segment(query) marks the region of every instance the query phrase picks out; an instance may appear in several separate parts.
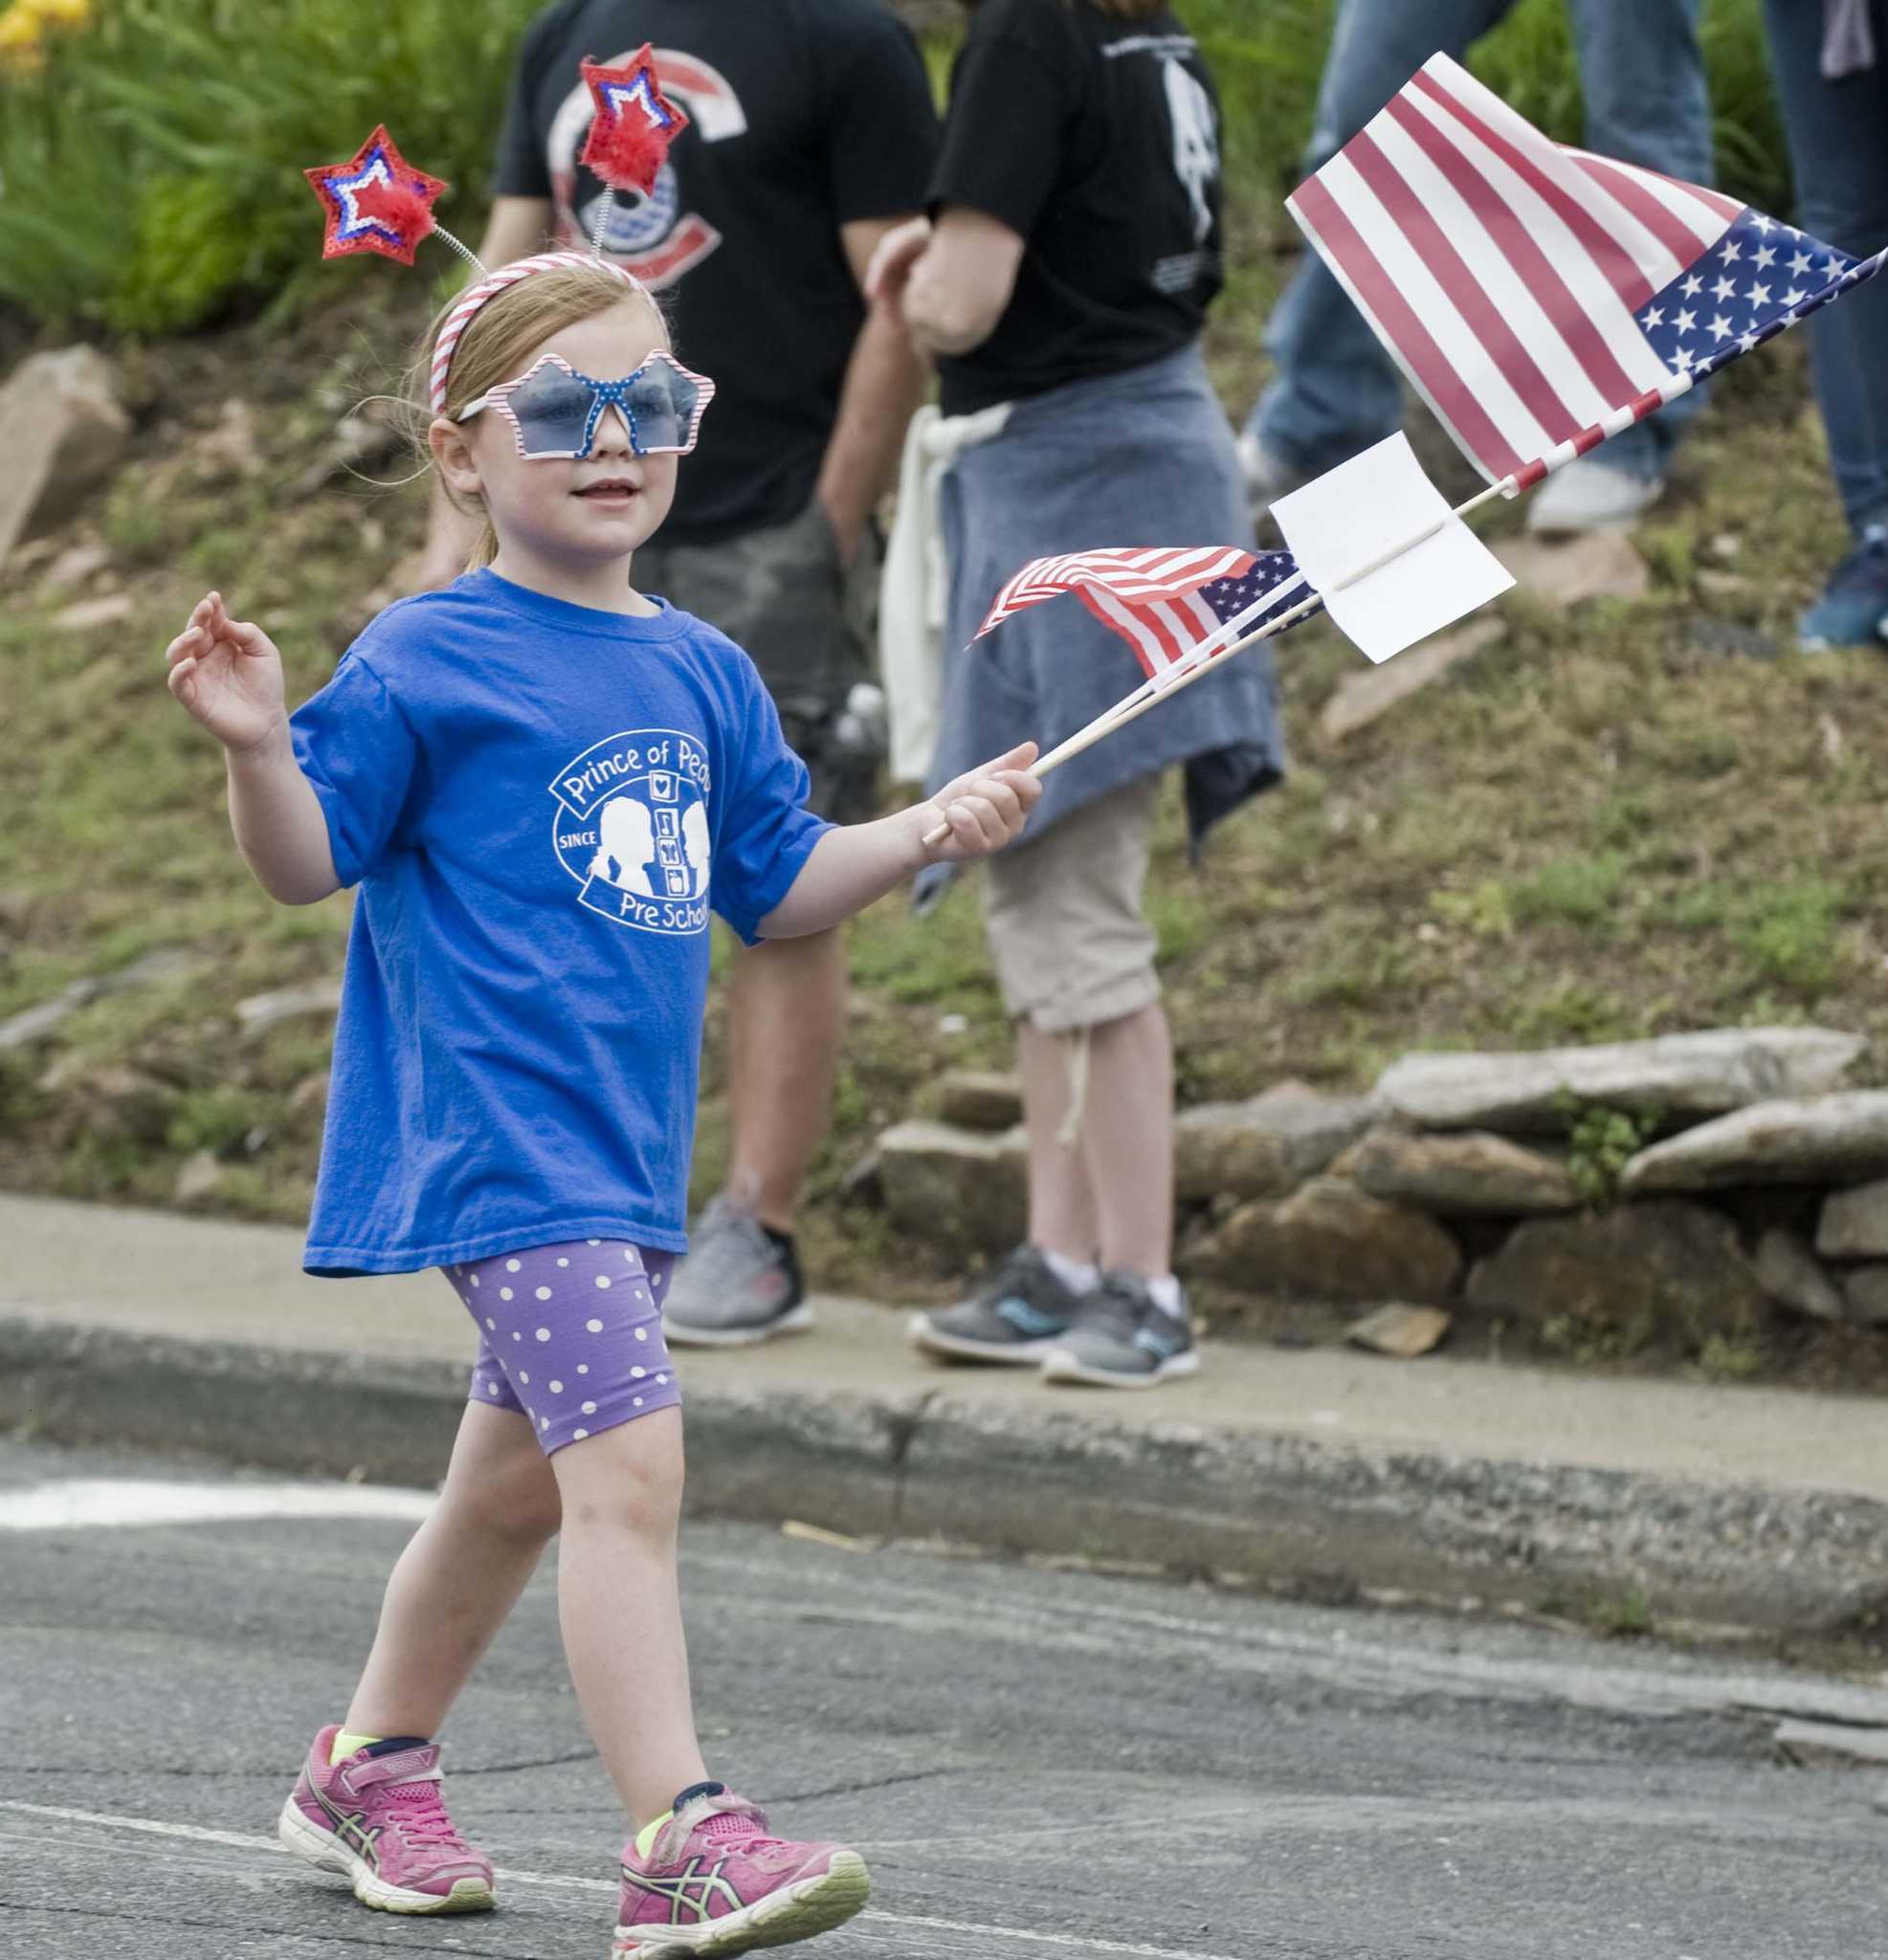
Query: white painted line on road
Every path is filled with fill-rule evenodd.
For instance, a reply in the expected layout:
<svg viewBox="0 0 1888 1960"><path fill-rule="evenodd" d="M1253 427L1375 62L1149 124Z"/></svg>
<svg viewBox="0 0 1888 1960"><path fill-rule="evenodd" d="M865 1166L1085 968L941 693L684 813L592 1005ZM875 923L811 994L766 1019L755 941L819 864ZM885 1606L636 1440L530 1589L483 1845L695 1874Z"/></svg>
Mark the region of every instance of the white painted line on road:
<svg viewBox="0 0 1888 1960"><path fill-rule="evenodd" d="M366 1485L289 1483L220 1484L134 1480L73 1480L0 1493L0 1530L49 1530L277 1518L347 1518L417 1522L425 1518L437 1501L433 1492Z"/></svg>
<svg viewBox="0 0 1888 1960"><path fill-rule="evenodd" d="M1133 1943L894 1912L868 1906L857 1918L897 1927L1014 1940L1077 1951L1134 1956L1134 1960L1234 1960L1233 1956ZM0 1800L0 1812L108 1827L278 1855L282 1848L274 1838L11 1800ZM494 1877L500 1882L546 1888L615 1893L614 1882L497 1867Z"/></svg>

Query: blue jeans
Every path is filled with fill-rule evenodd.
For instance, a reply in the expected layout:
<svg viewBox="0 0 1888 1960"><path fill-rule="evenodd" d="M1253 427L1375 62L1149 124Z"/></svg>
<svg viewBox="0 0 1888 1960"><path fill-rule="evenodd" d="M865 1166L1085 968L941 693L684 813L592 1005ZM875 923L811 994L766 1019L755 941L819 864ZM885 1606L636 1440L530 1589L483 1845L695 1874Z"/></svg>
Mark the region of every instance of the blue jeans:
<svg viewBox="0 0 1888 1960"><path fill-rule="evenodd" d="M1802 0L1766 0L1766 22L1798 194L1797 223L1811 235L1848 254L1865 257L1888 245L1888 0L1876 0L1870 9L1877 51L1877 67L1832 82L1819 72L1824 11ZM1883 273L1812 317L1808 323L1815 386L1827 431L1832 472L1848 518L1858 534L1868 524L1888 522L1888 273Z"/></svg>
<svg viewBox="0 0 1888 1960"><path fill-rule="evenodd" d="M1264 342L1279 371L1255 410L1248 426L1267 447L1303 469L1321 473L1397 431L1403 418L1399 370L1318 255L1308 250L1301 267L1272 315ZM1578 48L1589 149L1689 181L1709 184L1713 169L1710 109L1696 28L1700 0L1569 0ZM1457 59L1510 11L1516 0L1342 0L1303 164L1306 175L1323 166L1438 49ZM1605 444L1606 461L1644 477L1661 477L1678 431L1702 405L1702 387ZM1777 0L1780 12L1795 7L1820 23L1822 9L1809 0Z"/></svg>

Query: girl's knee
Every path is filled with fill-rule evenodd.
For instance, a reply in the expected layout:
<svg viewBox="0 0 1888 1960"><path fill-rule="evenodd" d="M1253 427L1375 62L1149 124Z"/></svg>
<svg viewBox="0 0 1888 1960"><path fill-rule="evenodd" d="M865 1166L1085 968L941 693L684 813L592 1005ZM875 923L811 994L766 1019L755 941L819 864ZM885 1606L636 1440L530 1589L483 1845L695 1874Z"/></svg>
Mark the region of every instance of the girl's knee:
<svg viewBox="0 0 1888 1960"><path fill-rule="evenodd" d="M566 1526L623 1527L646 1538L672 1535L679 1516L683 1484L679 1410L670 1409L599 1432L558 1450L552 1459Z"/></svg>
<svg viewBox="0 0 1888 1960"><path fill-rule="evenodd" d="M564 1509L558 1482L549 1463L534 1447L528 1455L523 1452L466 1481L457 1494L461 1503L482 1528L508 1539L542 1544L559 1532Z"/></svg>

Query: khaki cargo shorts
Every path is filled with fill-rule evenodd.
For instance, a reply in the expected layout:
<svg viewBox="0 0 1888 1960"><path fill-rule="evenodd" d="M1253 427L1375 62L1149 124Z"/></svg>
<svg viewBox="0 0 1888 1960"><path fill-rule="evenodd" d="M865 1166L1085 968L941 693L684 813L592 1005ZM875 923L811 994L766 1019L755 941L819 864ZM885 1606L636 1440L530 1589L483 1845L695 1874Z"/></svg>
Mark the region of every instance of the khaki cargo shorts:
<svg viewBox="0 0 1888 1960"><path fill-rule="evenodd" d="M983 891L983 910L999 986L1009 1013L1047 1033L1066 1033L1105 1024L1137 1012L1159 998L1161 990L1153 965L1158 938L1140 908L1161 781L1156 771L1096 800L1055 826L1038 841L1028 840L988 861Z"/></svg>
<svg viewBox="0 0 1888 1960"><path fill-rule="evenodd" d="M807 763L812 781L810 809L839 823L876 816L882 742L864 747L838 738L851 687L871 678L880 552L872 535L849 566L842 566L831 523L815 499L790 523L751 531L710 545L664 545L659 534L636 551L633 575L638 590L658 594L719 629L750 655L779 712L786 741Z"/></svg>

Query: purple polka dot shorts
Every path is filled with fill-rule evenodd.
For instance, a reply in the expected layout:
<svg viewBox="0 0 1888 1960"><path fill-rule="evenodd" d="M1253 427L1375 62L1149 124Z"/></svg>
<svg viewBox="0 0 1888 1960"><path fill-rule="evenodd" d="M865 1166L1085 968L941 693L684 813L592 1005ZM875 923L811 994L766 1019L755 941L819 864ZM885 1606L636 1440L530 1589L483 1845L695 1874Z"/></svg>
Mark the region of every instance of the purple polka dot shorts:
<svg viewBox="0 0 1888 1960"><path fill-rule="evenodd" d="M522 1414L530 1421L545 1453L680 1402L680 1392L663 1337L659 1301L668 1284L676 1256L618 1239L588 1239L529 1248L441 1269L480 1329L480 1345L472 1374L469 1399Z"/></svg>

